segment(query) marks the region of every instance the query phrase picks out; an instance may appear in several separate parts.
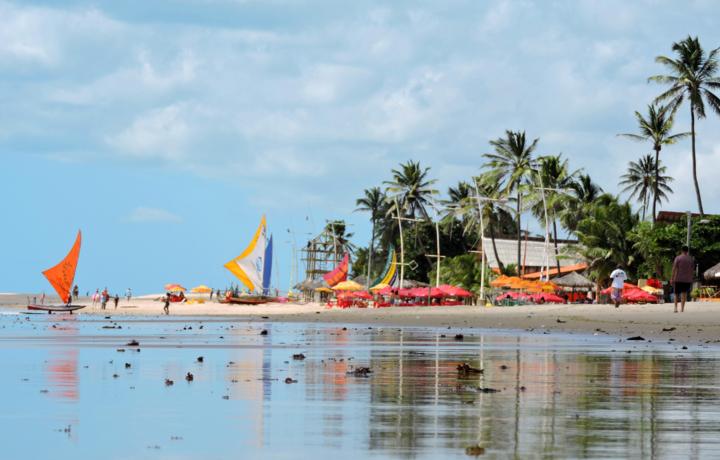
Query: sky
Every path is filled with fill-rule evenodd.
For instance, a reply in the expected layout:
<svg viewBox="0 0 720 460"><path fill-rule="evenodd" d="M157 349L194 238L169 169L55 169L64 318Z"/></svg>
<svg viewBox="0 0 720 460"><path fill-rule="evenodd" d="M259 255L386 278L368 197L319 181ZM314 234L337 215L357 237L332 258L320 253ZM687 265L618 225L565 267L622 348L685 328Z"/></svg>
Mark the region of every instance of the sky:
<svg viewBox="0 0 720 460"><path fill-rule="evenodd" d="M672 42L697 34L706 50L720 46L715 1L459 1L412 2L265 0L0 1L0 216L0 293L50 290L40 271L57 263L68 252L78 228L83 230L83 247L76 279L82 291L108 286L111 291L159 292L166 282L225 286L233 279L222 265L244 249L264 213L276 241L276 283L285 289L290 281L291 241L300 246L329 219L347 219L357 244L368 244L370 227L367 215L353 211L364 189L382 184L398 164L412 159L429 168L441 191L480 172L489 141L502 136L506 129L526 131L529 138L539 138L538 154L562 154L574 169L584 168L607 192L618 193L617 181L629 162L652 150L616 135L636 130L633 111L642 111L662 89L646 79L665 70L653 61L656 55L671 55ZM720 118L711 114L697 125L699 176L706 212L720 212L718 170L720 166ZM684 141L661 152L676 190L664 210L696 210L690 165L690 141ZM689 129L688 108L678 114L676 130Z"/></svg>

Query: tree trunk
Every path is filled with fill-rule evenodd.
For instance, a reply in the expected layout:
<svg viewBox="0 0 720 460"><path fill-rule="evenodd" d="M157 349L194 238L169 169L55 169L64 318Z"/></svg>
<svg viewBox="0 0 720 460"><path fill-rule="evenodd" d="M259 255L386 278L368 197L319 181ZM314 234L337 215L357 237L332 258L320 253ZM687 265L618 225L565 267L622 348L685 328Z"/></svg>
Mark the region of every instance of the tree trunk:
<svg viewBox="0 0 720 460"><path fill-rule="evenodd" d="M519 277L521 272L521 241L522 237L521 220L520 210L521 206L521 193L519 189L519 183L518 188L516 205L517 225L517 262L516 269Z"/></svg>
<svg viewBox="0 0 720 460"><path fill-rule="evenodd" d="M367 279L366 283L368 288L373 287L370 286L371 280L371 275L373 255L374 248L375 234L375 218L372 221L372 231L371 242L369 250L368 262L367 275Z"/></svg>
<svg viewBox="0 0 720 460"><path fill-rule="evenodd" d="M699 185L697 177L696 164L696 150L695 127L695 123L694 106L695 105L691 104L691 128L692 150L692 163L693 177L697 200L700 214L704 217L704 213Z"/></svg>
<svg viewBox="0 0 720 460"><path fill-rule="evenodd" d="M656 145L655 152L655 179L653 196L652 213L652 220L654 225L656 219L656 205L658 201L659 191L659 156L661 147Z"/></svg>
<svg viewBox="0 0 720 460"><path fill-rule="evenodd" d="M501 274L505 272L505 268L498 254L495 238L495 231L491 221L489 223L491 240L494 254L496 259L498 263L498 267L501 273ZM481 244L482 246L482 242L481 240ZM485 249L480 248L483 250Z"/></svg>
<svg viewBox="0 0 720 460"><path fill-rule="evenodd" d="M560 264L558 256L559 256L559 252L557 238L558 240L557 233L557 227L555 217L553 214L553 232L554 246L556 261L557 274L559 277L560 273Z"/></svg>

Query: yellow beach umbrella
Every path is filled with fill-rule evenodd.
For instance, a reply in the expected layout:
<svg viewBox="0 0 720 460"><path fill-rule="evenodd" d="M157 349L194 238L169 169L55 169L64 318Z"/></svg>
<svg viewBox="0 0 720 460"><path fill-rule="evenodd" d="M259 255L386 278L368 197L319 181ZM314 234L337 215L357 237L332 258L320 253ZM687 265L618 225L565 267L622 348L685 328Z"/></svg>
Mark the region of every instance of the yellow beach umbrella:
<svg viewBox="0 0 720 460"><path fill-rule="evenodd" d="M641 288L641 289L653 295L658 295L663 294L663 290L661 289L655 288L651 286L647 285Z"/></svg>
<svg viewBox="0 0 720 460"><path fill-rule="evenodd" d="M338 290L343 291L357 291L364 290L365 287L354 281L344 281L339 283L332 287L333 290L338 291Z"/></svg>
<svg viewBox="0 0 720 460"><path fill-rule="evenodd" d="M164 286L165 290L168 291L186 291L186 288L179 284L173 283L169 283Z"/></svg>
<svg viewBox="0 0 720 460"><path fill-rule="evenodd" d="M324 287L319 287L315 289L316 292L327 293L332 293L333 291L332 289L322 286Z"/></svg>
<svg viewBox="0 0 720 460"><path fill-rule="evenodd" d="M213 289L205 285L200 285L191 289L191 292L196 293L209 293L213 291Z"/></svg>

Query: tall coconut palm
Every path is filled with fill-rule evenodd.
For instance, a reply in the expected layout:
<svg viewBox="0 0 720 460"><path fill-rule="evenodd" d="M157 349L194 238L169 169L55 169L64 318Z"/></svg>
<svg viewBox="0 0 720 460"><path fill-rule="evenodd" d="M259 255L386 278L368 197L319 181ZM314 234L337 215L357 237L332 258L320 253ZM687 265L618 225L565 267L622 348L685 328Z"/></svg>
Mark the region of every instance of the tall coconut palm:
<svg viewBox="0 0 720 460"><path fill-rule="evenodd" d="M376 229L377 222L384 217L387 207L386 197L379 187L373 187L364 191L364 196L356 200L356 211L369 212L372 226L371 233L371 240L368 257L367 277L368 283L371 282L371 274L373 259L375 245Z"/></svg>
<svg viewBox="0 0 720 460"><path fill-rule="evenodd" d="M489 142L494 147L494 153L489 153L482 155L488 160L486 164L496 176L504 185L505 192L509 194L514 192L516 196L517 243L517 266L519 271L521 266L521 243L522 235L521 220L523 185L527 183L536 164L533 154L540 139L535 139L531 142L527 143L525 132L517 132L506 130L505 136Z"/></svg>
<svg viewBox="0 0 720 460"><path fill-rule="evenodd" d="M430 168L422 168L419 162L410 161L400 164L400 169L392 169L393 180L384 182L387 186L387 193L391 201L391 207L386 211L390 214L398 213L395 202L399 207L399 214L408 217L421 217L425 219L429 219L429 215L426 208L430 203L432 196L439 192L432 187L436 180L428 178Z"/></svg>
<svg viewBox="0 0 720 460"><path fill-rule="evenodd" d="M653 202L659 202L664 199L667 200L667 193L672 193L669 183L673 181L672 177L664 175L666 171L666 167L661 164L656 164L652 156L648 154L641 157L637 162L631 161L628 165L627 173L621 176L620 186L624 186L621 192L630 192L630 199L635 198L642 204L642 220L644 220L651 196Z"/></svg>
<svg viewBox="0 0 720 460"><path fill-rule="evenodd" d="M481 197L488 198L488 200L480 200L480 217L487 223L486 227L488 229L495 258L498 263L498 267L501 273L505 273L505 267L497 252L496 239L497 228L501 219L510 215L511 211L504 203L505 196L502 186L493 173L486 173L476 178L477 191ZM477 197L473 196L470 198L474 203L471 204L477 209ZM483 242L481 239L481 246Z"/></svg>
<svg viewBox="0 0 720 460"><path fill-rule="evenodd" d="M599 296L600 285L606 280L613 269L622 266L630 273L637 259L633 244L628 237L638 222L638 218L628 203L621 203L613 196L605 194L598 197L596 201L587 207L587 214L578 224L577 233L580 243L577 247L578 255L587 261L591 278L596 280L596 289Z"/></svg>
<svg viewBox="0 0 720 460"><path fill-rule="evenodd" d="M563 159L561 154L539 157L538 168L534 177L537 186L543 188L535 194L535 201L531 209L534 216L544 224L545 218L545 209L547 206L548 218L552 224L554 248L557 272L560 273L560 268L557 225L557 217L566 206L571 188L580 171L570 171L567 159ZM543 203L542 193L546 195Z"/></svg>
<svg viewBox="0 0 720 460"><path fill-rule="evenodd" d="M720 48L715 48L706 54L697 37L689 37L679 42L673 43L672 50L676 53L677 59L661 56L656 57L656 61L670 70L670 75L657 75L650 77L649 81L670 85L670 88L658 96L654 101L659 102L668 101L673 114L681 106L685 99L689 100L691 120L692 157L693 177L697 201L700 213L704 216L704 212L697 174L695 120L705 118L706 114L705 106L706 102L716 113L720 115L720 98L711 91L720 89L720 78L716 77L718 70L718 55Z"/></svg>
<svg viewBox="0 0 720 460"><path fill-rule="evenodd" d="M566 201L565 206L560 213L560 221L563 227L570 233L575 233L578 222L586 216L588 208L603 192L602 188L593 182L590 176L586 174L580 174L570 185L570 194L566 196Z"/></svg>
<svg viewBox="0 0 720 460"><path fill-rule="evenodd" d="M656 207L660 194L657 188L660 183L660 172L659 168L660 162L659 155L663 146L675 144L679 139L689 136L691 133L681 133L672 135L673 119L669 106L659 106L652 104L648 106L648 113L647 118L637 111L634 113L638 123L639 134L626 133L619 135L638 141L651 141L655 152L655 175L654 184L656 188L653 193L654 198L652 202L652 219L655 223L656 215Z"/></svg>

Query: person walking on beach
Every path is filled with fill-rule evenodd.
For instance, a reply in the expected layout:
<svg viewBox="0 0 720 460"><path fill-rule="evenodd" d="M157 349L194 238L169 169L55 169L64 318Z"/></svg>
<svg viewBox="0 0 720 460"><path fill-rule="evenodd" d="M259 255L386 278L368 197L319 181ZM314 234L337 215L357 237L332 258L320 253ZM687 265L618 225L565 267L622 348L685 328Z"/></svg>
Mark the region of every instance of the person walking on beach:
<svg viewBox="0 0 720 460"><path fill-rule="evenodd" d="M119 301L119 296L117 293L114 297L114 305L115 309L117 309Z"/></svg>
<svg viewBox="0 0 720 460"><path fill-rule="evenodd" d="M693 257L689 255L689 250L688 246L682 246L681 252L674 260L672 268L671 281L673 286L674 298L674 313L678 313L678 297L681 297L681 305L680 312L684 312L685 304L691 289L693 280L693 272L695 263Z"/></svg>
<svg viewBox="0 0 720 460"><path fill-rule="evenodd" d="M612 290L611 297L615 305L615 308L619 308L620 304L622 300L622 292L624 287L624 283L627 278L627 276L623 269L619 266L609 275L612 280Z"/></svg>
<svg viewBox="0 0 720 460"><path fill-rule="evenodd" d="M107 288L105 288L101 294L101 309L105 310L106 308L107 303L109 300L109 294L107 290Z"/></svg>
<svg viewBox="0 0 720 460"><path fill-rule="evenodd" d="M127 301L130 302L132 296L132 292L131 288L127 288L126 295Z"/></svg>
<svg viewBox="0 0 720 460"><path fill-rule="evenodd" d="M167 291L164 300L164 305L163 309L165 314L168 315L169 315L170 295L169 291L168 293Z"/></svg>

